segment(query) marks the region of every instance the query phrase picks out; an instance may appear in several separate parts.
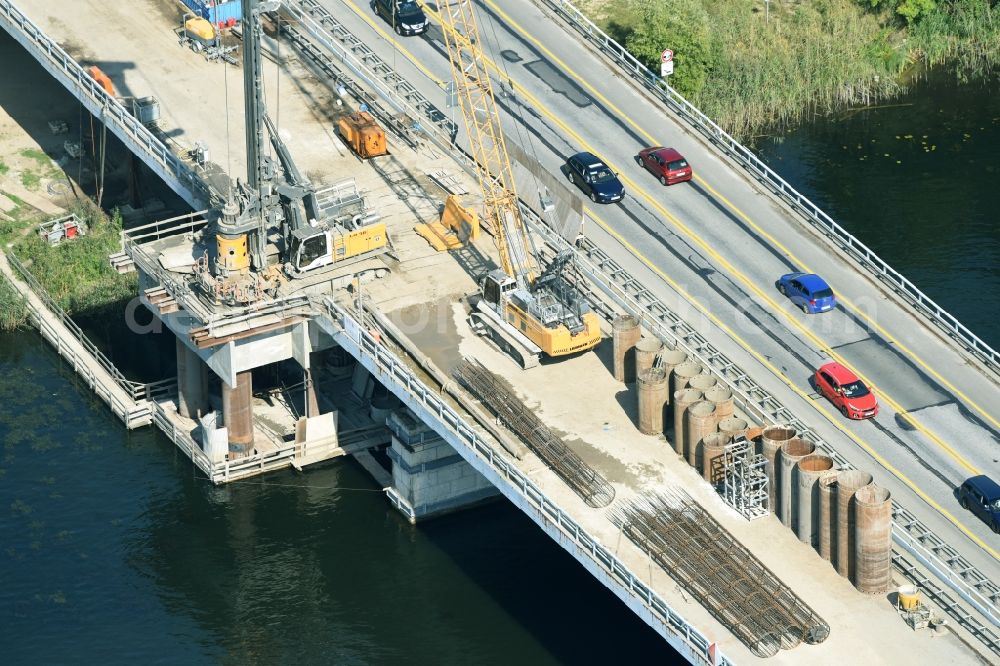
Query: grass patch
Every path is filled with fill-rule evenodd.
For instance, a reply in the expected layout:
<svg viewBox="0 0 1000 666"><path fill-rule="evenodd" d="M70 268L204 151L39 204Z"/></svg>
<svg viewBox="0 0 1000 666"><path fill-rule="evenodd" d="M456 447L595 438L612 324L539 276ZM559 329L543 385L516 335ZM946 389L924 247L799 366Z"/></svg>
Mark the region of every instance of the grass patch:
<svg viewBox="0 0 1000 666"><path fill-rule="evenodd" d="M27 189L33 191L39 189L41 177L33 171L27 169L21 173L21 181L23 186Z"/></svg>
<svg viewBox="0 0 1000 666"><path fill-rule="evenodd" d="M40 166L44 166L51 162L51 160L47 154L40 150L28 148L20 151L20 155L26 158L36 161Z"/></svg>
<svg viewBox="0 0 1000 666"><path fill-rule="evenodd" d="M21 295L5 277L0 276L0 331L9 331L25 326L28 320L28 308L24 299Z"/></svg>
<svg viewBox="0 0 1000 666"><path fill-rule="evenodd" d="M905 75L921 66L950 65L960 79L986 74L1000 65L1000 25L986 0L967 0L925 5L917 17L897 12L897 8L909 8L908 2L873 2L869 0L816 0L812 2L771 2L768 18L758 0L605 0L588 0L586 7L594 20L653 70L659 72L659 52L665 47L674 48L675 72L669 83L736 137L746 139L770 127L795 123L807 114L826 113L846 107L868 105L900 93Z"/></svg>
<svg viewBox="0 0 1000 666"><path fill-rule="evenodd" d="M35 234L24 236L15 243L13 251L19 259L29 265L29 269L56 302L71 315L86 312L133 297L137 288L137 275L133 273L124 275L116 273L109 265L108 255L120 250L121 217L116 214L109 217L90 202L78 206L73 210L88 226L88 234L52 247Z"/></svg>
<svg viewBox="0 0 1000 666"><path fill-rule="evenodd" d="M9 166L5 163L1 161L0 162L0 176L4 175L9 172Z"/></svg>

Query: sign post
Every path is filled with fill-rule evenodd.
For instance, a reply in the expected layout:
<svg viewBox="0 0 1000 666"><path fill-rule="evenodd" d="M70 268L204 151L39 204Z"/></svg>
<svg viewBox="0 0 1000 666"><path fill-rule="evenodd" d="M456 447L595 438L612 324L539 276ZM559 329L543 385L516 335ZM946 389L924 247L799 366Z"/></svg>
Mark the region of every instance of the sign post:
<svg viewBox="0 0 1000 666"><path fill-rule="evenodd" d="M672 49L665 49L661 55L661 77L666 77L672 75L674 70L673 53Z"/></svg>

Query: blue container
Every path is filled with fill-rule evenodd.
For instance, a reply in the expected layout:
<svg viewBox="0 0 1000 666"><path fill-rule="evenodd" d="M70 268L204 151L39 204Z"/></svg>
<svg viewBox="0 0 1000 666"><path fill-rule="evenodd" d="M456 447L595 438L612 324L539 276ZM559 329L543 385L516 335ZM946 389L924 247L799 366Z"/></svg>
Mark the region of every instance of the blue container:
<svg viewBox="0 0 1000 666"><path fill-rule="evenodd" d="M218 25L219 21L224 23L230 18L240 21L242 14L242 4L241 0L220 0L214 2L210 0L183 0L184 4L188 7L197 15L206 19L214 25Z"/></svg>

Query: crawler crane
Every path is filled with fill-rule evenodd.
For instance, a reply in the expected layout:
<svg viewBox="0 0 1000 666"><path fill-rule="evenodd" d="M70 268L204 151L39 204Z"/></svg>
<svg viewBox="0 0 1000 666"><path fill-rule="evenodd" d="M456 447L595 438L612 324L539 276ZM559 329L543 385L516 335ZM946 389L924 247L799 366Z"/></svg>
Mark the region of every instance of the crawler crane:
<svg viewBox="0 0 1000 666"><path fill-rule="evenodd" d="M475 328L491 337L493 341L527 368L536 365L541 355L557 357L593 349L601 340L599 319L583 298L562 274L572 258L570 250L560 254L543 270L523 220L516 193L512 167L506 149L499 116L471 2L467 0L453 0L439 5L442 28L479 182L484 195L484 208L491 223L500 257L500 268L488 273L480 279L480 294L470 318Z"/></svg>

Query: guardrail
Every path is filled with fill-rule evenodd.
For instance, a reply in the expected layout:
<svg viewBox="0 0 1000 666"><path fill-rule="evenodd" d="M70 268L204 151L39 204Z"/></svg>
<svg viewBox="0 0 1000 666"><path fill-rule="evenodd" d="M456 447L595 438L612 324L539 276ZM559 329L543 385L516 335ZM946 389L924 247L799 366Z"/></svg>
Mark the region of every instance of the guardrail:
<svg viewBox="0 0 1000 666"><path fill-rule="evenodd" d="M721 382L732 391L735 403L743 412L763 425L786 424L795 428L801 436L815 443L817 450L831 457L840 469L852 469L853 465L799 419L775 397L757 383L685 321L674 313L647 288L591 241L581 238L576 249L577 268L587 280L577 280L576 285L597 308L602 307L598 289L623 311L638 318L645 327L662 341L683 350L705 367L712 369ZM893 540L912 554L960 596L978 610L996 626L1000 626L1000 588L893 499ZM951 616L964 625L996 654L1000 654L1000 640L995 633L965 611L944 590L936 589L935 598ZM529 228L540 235L553 253L573 247L551 229L530 209L522 205Z"/></svg>
<svg viewBox="0 0 1000 666"><path fill-rule="evenodd" d="M457 133L457 125L384 61L375 52L349 31L324 7L315 0L291 0L282 3L284 10L314 39L332 54L395 110L395 115L375 106L372 111L406 140L411 142L423 134L444 150L454 139ZM326 74L350 90L357 101L370 105L375 105L374 95L363 89L336 67L300 34L292 22L285 27L294 44ZM406 116L414 124L408 125L396 115Z"/></svg>
<svg viewBox="0 0 1000 666"><path fill-rule="evenodd" d="M144 157L147 164L179 195L196 208L207 206L211 200L211 192L198 175L123 107L116 98L107 92L57 43L46 35L9 0L0 0L0 25L28 50L47 70L82 102L92 114L103 122L136 154Z"/></svg>
<svg viewBox="0 0 1000 666"><path fill-rule="evenodd" d="M91 342L74 321L58 306L17 257L12 254L5 254L6 262L15 272L13 276L23 281L40 302L42 306L38 306L29 298L24 299L29 311L32 323L38 328L40 333L72 367L94 393L108 404L114 414L120 418L129 429L149 424L152 420L149 408L139 396L149 391L162 391L171 380L150 385L133 382L125 378L109 359ZM98 374L85 357L89 357L105 374Z"/></svg>
<svg viewBox="0 0 1000 666"><path fill-rule="evenodd" d="M995 373L1000 374L1000 354L893 268L863 243L838 224L816 205L796 190L751 151L738 142L714 122L591 21L569 0L534 0L549 7L575 31L650 92L714 144L719 146L744 168L765 184L815 228L840 246L864 270L891 287L931 323L957 341Z"/></svg>
<svg viewBox="0 0 1000 666"><path fill-rule="evenodd" d="M710 664L709 655L710 641L633 574L621 561L570 517L562 508L552 501L512 463L507 460L475 431L438 393L427 386L398 358L373 338L370 333L347 312L330 298L321 301L326 314L348 344L355 349L357 358L366 359L377 368L379 380L396 388L414 402L437 423L435 429L451 443L457 438L460 448L469 453L505 481L498 488L513 500L524 499L533 510L526 513L537 522L547 523L589 556L602 572L620 584L639 600L673 635L675 639L683 642L702 663ZM728 665L732 663L717 651L715 658L717 664Z"/></svg>

